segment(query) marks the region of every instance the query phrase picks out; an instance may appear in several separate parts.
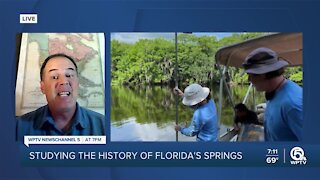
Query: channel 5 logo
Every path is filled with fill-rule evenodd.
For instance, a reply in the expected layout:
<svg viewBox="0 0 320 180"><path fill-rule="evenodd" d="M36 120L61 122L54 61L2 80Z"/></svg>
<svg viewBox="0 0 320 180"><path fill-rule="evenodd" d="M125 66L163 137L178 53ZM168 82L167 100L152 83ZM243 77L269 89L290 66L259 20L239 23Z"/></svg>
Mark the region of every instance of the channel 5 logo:
<svg viewBox="0 0 320 180"><path fill-rule="evenodd" d="M304 150L300 147L295 147L291 149L290 154L292 160L290 162L291 164L296 165L305 165L307 162L307 158L305 156Z"/></svg>

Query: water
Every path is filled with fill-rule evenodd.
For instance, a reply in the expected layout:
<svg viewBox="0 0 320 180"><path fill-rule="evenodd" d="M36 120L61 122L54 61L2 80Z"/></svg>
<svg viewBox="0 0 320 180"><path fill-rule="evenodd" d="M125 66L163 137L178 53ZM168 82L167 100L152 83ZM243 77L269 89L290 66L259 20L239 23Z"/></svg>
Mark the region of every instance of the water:
<svg viewBox="0 0 320 180"><path fill-rule="evenodd" d="M111 86L111 95L112 99L111 106L111 141L176 141L176 133L174 129L176 113L175 97L172 92L172 89L168 87L154 86L139 86L135 87ZM228 128L232 128L233 124L233 110L232 105L227 96L224 92L224 102L222 106L222 117L220 127L220 135L226 132ZM179 123L184 126L188 126L191 121L193 110L183 105L180 98L179 101L178 111ZM248 87L249 86L233 86L231 89L232 95L235 103L242 102ZM219 96L219 85L210 87L213 98L218 108ZM189 137L179 134L179 141L195 141L195 137ZM264 102L263 96L259 93L256 93L256 104ZM248 104L249 109L253 102L253 98L249 98Z"/></svg>

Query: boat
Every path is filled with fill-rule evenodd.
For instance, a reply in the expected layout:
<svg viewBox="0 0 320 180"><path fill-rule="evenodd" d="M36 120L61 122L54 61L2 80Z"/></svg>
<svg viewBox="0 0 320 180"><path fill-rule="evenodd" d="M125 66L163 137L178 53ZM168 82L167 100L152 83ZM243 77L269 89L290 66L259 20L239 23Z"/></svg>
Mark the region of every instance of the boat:
<svg viewBox="0 0 320 180"><path fill-rule="evenodd" d="M220 125L223 100L222 94L225 89L231 102L234 108L234 102L231 95L229 87L226 81L225 73L228 69L230 67L242 68L242 64L249 53L255 49L261 47L266 47L271 49L278 53L278 56L289 63L289 66L302 66L303 48L303 39L302 33L298 32L284 32L280 33L268 33L262 36L255 38L250 39L242 42L233 44L220 48L215 55L216 62L220 73L220 80L219 103L218 110L219 122ZM228 130L227 132L220 136L219 141L263 141L264 134L263 126L242 125L239 133L234 129ZM245 97L242 103L246 104L245 103L249 94L252 84L250 84Z"/></svg>

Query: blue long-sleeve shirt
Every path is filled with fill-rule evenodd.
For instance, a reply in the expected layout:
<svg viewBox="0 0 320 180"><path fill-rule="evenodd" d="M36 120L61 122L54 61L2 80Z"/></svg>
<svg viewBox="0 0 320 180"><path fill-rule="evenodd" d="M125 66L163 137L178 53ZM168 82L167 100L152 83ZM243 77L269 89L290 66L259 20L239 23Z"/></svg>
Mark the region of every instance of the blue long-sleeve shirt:
<svg viewBox="0 0 320 180"><path fill-rule="evenodd" d="M218 140L218 122L217 117L216 108L215 104L213 100L209 100L208 103L205 104L196 109L193 115L192 121L190 126L185 128L181 128L181 133L187 136L197 136L197 141L211 141L213 142Z"/></svg>
<svg viewBox="0 0 320 180"><path fill-rule="evenodd" d="M61 131L60 129L56 127L54 120L49 110L48 105L41 107L36 110L23 115L17 118L17 128L16 137L18 141L23 141L23 136L26 135L105 135L105 120L104 116L100 114L90 110L84 108L78 105L78 102L76 105L76 110L70 130L66 132Z"/></svg>
<svg viewBox="0 0 320 180"><path fill-rule="evenodd" d="M277 91L275 95L271 100L267 102L267 105L265 115L265 124L264 122L265 130L265 137L266 141L301 141L302 137L303 118L302 107L303 109L302 100L302 88L293 82L287 79L287 82Z"/></svg>

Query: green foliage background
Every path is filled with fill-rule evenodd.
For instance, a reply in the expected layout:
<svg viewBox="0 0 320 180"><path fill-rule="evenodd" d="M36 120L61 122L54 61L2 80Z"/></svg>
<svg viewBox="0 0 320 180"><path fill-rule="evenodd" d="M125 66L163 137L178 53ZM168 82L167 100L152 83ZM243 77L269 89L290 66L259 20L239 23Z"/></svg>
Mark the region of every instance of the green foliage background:
<svg viewBox="0 0 320 180"><path fill-rule="evenodd" d="M167 84L174 83L175 77L174 71L175 63L175 41L162 38L158 38L154 39L142 39L133 44L126 43L115 40L112 40L111 45L111 74L112 84L124 85L153 84ZM221 47L232 44L263 35L264 33L236 33L231 36L223 38L219 40L213 36L203 36L199 37L192 34L178 34L178 56L179 84L189 84L195 82L202 84L214 83L219 81L219 71L215 67L215 52ZM228 80L237 84L248 83L246 75L241 76L242 70L243 69L230 67L228 72L229 76ZM302 67L291 67L286 70L286 76L296 82L302 83Z"/></svg>

